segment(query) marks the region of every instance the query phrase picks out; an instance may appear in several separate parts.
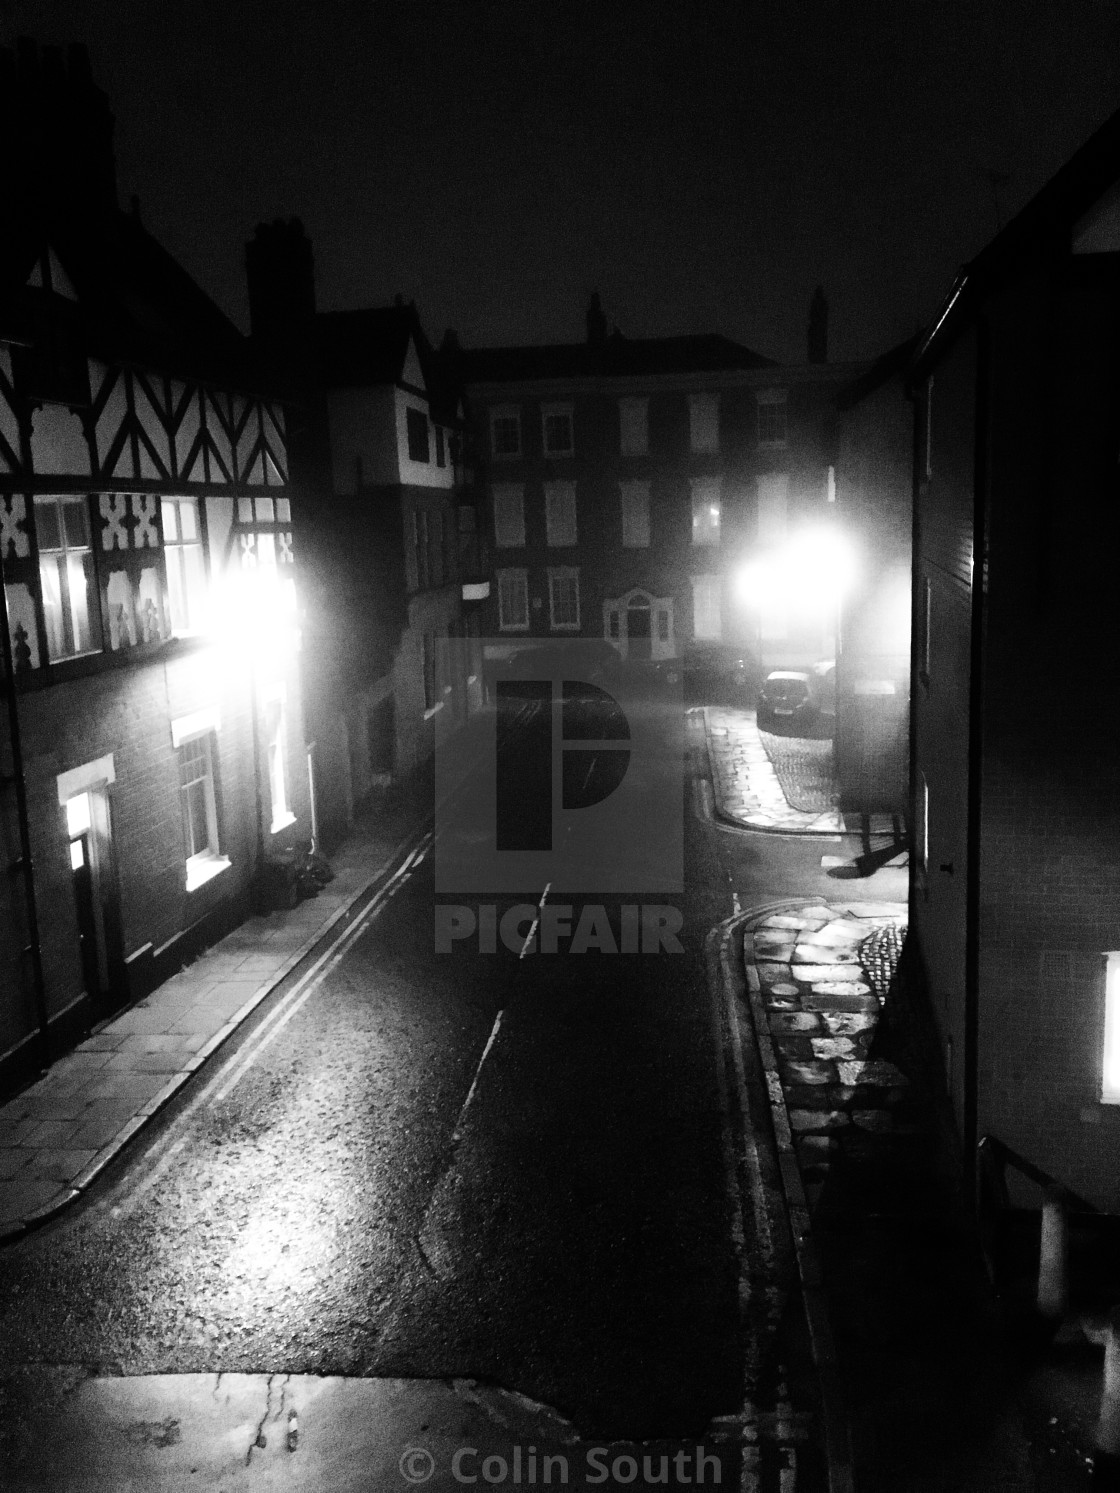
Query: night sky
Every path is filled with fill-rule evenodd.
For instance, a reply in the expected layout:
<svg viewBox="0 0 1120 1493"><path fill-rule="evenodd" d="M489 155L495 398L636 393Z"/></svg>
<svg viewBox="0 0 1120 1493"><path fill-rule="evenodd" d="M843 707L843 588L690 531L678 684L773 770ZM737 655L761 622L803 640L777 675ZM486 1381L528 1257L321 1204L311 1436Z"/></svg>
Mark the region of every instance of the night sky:
<svg viewBox="0 0 1120 1493"><path fill-rule="evenodd" d="M775 357L802 360L809 294L822 281L832 304L830 357L859 358L879 352L929 318L955 273L1043 183L1120 102L1120 7L1112 0L502 0L311 0L298 6L274 0L0 0L0 39L28 34L43 42L85 41L114 111L122 204L138 193L144 222L241 326L248 326L242 247L260 218L301 215L315 243L321 309L388 303L396 292L415 299L430 336L453 324L468 345L579 339L589 290L599 288L608 318L631 336L719 330Z"/></svg>

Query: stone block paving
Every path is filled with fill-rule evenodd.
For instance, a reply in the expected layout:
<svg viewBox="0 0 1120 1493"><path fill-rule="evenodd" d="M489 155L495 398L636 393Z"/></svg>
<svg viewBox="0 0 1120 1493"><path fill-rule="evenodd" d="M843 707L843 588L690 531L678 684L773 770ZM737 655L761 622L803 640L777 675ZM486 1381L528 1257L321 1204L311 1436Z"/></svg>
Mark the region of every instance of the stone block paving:
<svg viewBox="0 0 1120 1493"><path fill-rule="evenodd" d="M908 1127L905 1108L910 1080L895 1064L869 1056L905 934L907 909L903 904L854 902L798 906L769 914L745 930L744 949L748 980L764 1007L800 1168L810 1203L827 1177L830 1164L843 1147L867 1135L904 1134Z"/></svg>
<svg viewBox="0 0 1120 1493"><path fill-rule="evenodd" d="M705 712L710 760L717 807L722 817L747 828L834 835L861 827L857 823L849 826L833 802L834 790L831 774L831 741L776 737L759 730L753 710L709 706ZM870 833L891 835L895 830L890 815L871 815Z"/></svg>
<svg viewBox="0 0 1120 1493"><path fill-rule="evenodd" d="M371 822L362 823L331 862L336 877L318 895L290 909L253 917L145 998L101 1026L24 1091L0 1107L0 1238L23 1231L80 1195L106 1165L268 995L392 863L404 839L417 831L420 815L407 803Z"/></svg>

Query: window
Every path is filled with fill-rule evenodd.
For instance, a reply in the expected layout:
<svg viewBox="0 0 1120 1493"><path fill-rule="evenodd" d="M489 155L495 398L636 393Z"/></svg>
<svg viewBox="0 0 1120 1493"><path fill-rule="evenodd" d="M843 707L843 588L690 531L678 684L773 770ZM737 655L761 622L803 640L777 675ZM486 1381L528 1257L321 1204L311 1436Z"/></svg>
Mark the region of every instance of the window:
<svg viewBox="0 0 1120 1493"><path fill-rule="evenodd" d="M499 626L501 630L527 630L529 625L527 571L523 569L506 569L497 571L499 608Z"/></svg>
<svg viewBox="0 0 1120 1493"><path fill-rule="evenodd" d="M521 547L525 546L524 490L521 485L502 484L493 488L494 508L494 524L495 544L499 547Z"/></svg>
<svg viewBox="0 0 1120 1493"><path fill-rule="evenodd" d="M416 508L413 514L413 525L414 557L416 572L416 589L427 589L430 583L429 562L429 535L427 510Z"/></svg>
<svg viewBox="0 0 1120 1493"><path fill-rule="evenodd" d="M545 486L547 544L551 547L575 545L577 541L576 491L574 483L549 483Z"/></svg>
<svg viewBox="0 0 1120 1493"><path fill-rule="evenodd" d="M1120 953L1110 951L1106 954L1105 989L1105 1015L1104 1026L1101 1099L1103 1103L1120 1104Z"/></svg>
<svg viewBox="0 0 1120 1493"><path fill-rule="evenodd" d="M690 481L692 500L692 541L694 545L718 545L720 540L721 497L719 478L697 478Z"/></svg>
<svg viewBox="0 0 1120 1493"><path fill-rule="evenodd" d="M94 571L87 506L85 497L37 497L33 498L39 550L40 579L49 659L60 660L95 651L100 647L99 615L91 602L94 591Z"/></svg>
<svg viewBox="0 0 1120 1493"><path fill-rule="evenodd" d="M696 640L719 640L721 636L721 594L720 577L716 575L699 575L692 577L694 612L693 635Z"/></svg>
<svg viewBox="0 0 1120 1493"><path fill-rule="evenodd" d="M690 447L694 453L714 453L719 451L719 396L711 393L689 395Z"/></svg>
<svg viewBox="0 0 1120 1493"><path fill-rule="evenodd" d="M923 578L920 607L918 619L919 633L917 654L919 680L928 687L930 681L932 590L930 578Z"/></svg>
<svg viewBox="0 0 1120 1493"><path fill-rule="evenodd" d="M644 455L648 453L648 398L633 397L620 399L620 451L622 455Z"/></svg>
<svg viewBox="0 0 1120 1493"><path fill-rule="evenodd" d="M173 634L184 634L196 631L204 624L207 595L206 571L199 523L198 500L191 498L162 499L161 511L165 555Z"/></svg>
<svg viewBox="0 0 1120 1493"><path fill-rule="evenodd" d="M446 464L445 434L442 427L437 425L435 428L435 440L436 462L437 467L443 468Z"/></svg>
<svg viewBox="0 0 1120 1493"><path fill-rule="evenodd" d="M928 783L924 773L919 773L919 785L917 809L917 825L916 866L919 884L924 891L928 885L930 797Z"/></svg>
<svg viewBox="0 0 1120 1493"><path fill-rule="evenodd" d="M271 832L275 833L296 820L288 802L287 769L287 745L286 738L287 720L284 695L280 690L265 699L263 714L271 804Z"/></svg>
<svg viewBox="0 0 1120 1493"><path fill-rule="evenodd" d="M520 412L516 406L502 406L491 409L491 443L492 453L495 458L513 458L521 455L522 449Z"/></svg>
<svg viewBox="0 0 1120 1493"><path fill-rule="evenodd" d="M573 416L571 405L545 405L542 412L543 426L543 448L545 457L569 456L574 453Z"/></svg>
<svg viewBox="0 0 1120 1493"><path fill-rule="evenodd" d="M408 406L406 413L407 442L409 459L416 462L428 463L430 459L429 426L427 415L421 410Z"/></svg>
<svg viewBox="0 0 1120 1493"><path fill-rule="evenodd" d="M785 390L763 390L758 393L758 442L760 446L785 446L787 439L787 396Z"/></svg>
<svg viewBox="0 0 1120 1493"><path fill-rule="evenodd" d="M932 475L932 403L934 384L934 380L932 376L927 380L926 389L925 408L924 451L924 474L927 481Z"/></svg>
<svg viewBox="0 0 1120 1493"><path fill-rule="evenodd" d="M206 731L182 742L178 747L182 827L188 891L202 883L228 863L220 854L217 811L213 774L214 732Z"/></svg>
<svg viewBox="0 0 1120 1493"><path fill-rule="evenodd" d="M760 547L776 547L784 543L787 531L789 480L788 474L776 473L757 478L757 541Z"/></svg>
<svg viewBox="0 0 1120 1493"><path fill-rule="evenodd" d="M621 485L622 543L624 547L648 547L650 543L650 485L648 481L623 481Z"/></svg>
<svg viewBox="0 0 1120 1493"><path fill-rule="evenodd" d="M578 629L580 622L579 595L579 574L578 569L553 567L549 569L550 626L555 630Z"/></svg>

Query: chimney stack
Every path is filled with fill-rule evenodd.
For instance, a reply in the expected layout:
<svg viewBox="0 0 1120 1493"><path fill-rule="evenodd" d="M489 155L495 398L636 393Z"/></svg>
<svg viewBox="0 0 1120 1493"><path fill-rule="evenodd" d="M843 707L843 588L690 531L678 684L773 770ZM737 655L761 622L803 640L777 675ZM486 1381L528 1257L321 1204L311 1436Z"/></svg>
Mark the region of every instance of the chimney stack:
<svg viewBox="0 0 1120 1493"><path fill-rule="evenodd" d="M828 322L829 309L823 286L819 285L815 288L810 304L807 335L807 354L809 364L822 364L827 362Z"/></svg>
<svg viewBox="0 0 1120 1493"><path fill-rule="evenodd" d="M117 208L116 164L113 146L114 119L105 93L93 83L88 54L83 45L39 48L33 40L19 37L14 51L0 47L0 134L5 139L15 201L46 221L111 212Z"/></svg>
<svg viewBox="0 0 1120 1493"><path fill-rule="evenodd" d="M257 224L253 239L246 244L246 265L252 338L263 346L278 350L310 334L316 312L314 262L312 245L299 218L275 219L271 224Z"/></svg>
<svg viewBox="0 0 1120 1493"><path fill-rule="evenodd" d="M598 291L594 291L591 295L586 312L586 339L589 346L600 348L605 344L607 337L607 321L602 309Z"/></svg>

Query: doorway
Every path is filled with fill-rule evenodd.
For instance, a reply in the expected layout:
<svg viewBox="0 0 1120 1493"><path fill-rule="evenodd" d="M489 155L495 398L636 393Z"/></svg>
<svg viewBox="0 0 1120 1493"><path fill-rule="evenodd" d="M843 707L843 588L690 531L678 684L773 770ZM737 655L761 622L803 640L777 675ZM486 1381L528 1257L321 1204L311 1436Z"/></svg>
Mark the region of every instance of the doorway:
<svg viewBox="0 0 1120 1493"><path fill-rule="evenodd" d="M627 607L626 618L628 645L628 656L632 659L643 660L652 658L652 643L651 608L648 602L637 600L631 600Z"/></svg>
<svg viewBox="0 0 1120 1493"><path fill-rule="evenodd" d="M123 981L115 978L119 957L116 909L110 867L109 805L105 789L90 788L67 797L65 808L72 882L74 894L84 988L99 1015L107 1014L120 1004L124 996Z"/></svg>

